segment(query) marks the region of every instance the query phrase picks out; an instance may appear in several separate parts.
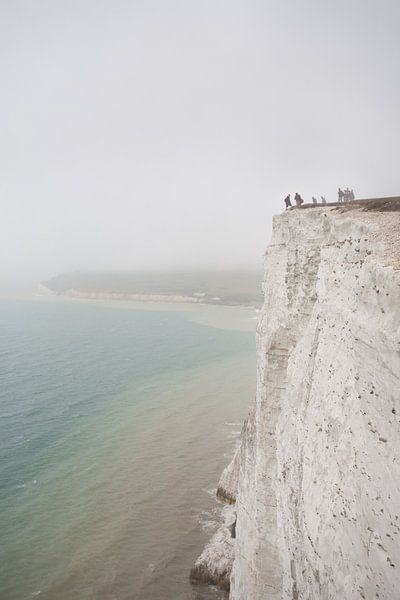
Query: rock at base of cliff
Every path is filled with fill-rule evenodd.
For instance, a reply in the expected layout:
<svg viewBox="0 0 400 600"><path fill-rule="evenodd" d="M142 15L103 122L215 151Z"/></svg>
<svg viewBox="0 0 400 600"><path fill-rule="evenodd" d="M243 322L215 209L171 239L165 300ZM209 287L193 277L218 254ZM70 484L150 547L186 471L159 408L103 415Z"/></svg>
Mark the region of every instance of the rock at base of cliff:
<svg viewBox="0 0 400 600"><path fill-rule="evenodd" d="M217 493L217 497L224 502L228 504L235 504L236 500L239 474L240 460L240 446L236 451L230 463L223 471L218 484ZM247 420L244 426L245 427Z"/></svg>
<svg viewBox="0 0 400 600"><path fill-rule="evenodd" d="M206 546L196 562L190 573L190 579L191 583L203 583L217 586L225 591L229 591L230 585L230 577L233 561L234 532L236 517L235 513L229 509L225 517L225 522L217 531Z"/></svg>

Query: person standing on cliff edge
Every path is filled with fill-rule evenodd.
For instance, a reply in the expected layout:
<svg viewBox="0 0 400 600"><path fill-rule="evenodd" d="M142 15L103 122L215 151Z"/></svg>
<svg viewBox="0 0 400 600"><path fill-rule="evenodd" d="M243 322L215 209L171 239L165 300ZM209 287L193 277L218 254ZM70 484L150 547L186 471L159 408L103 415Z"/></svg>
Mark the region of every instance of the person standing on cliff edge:
<svg viewBox="0 0 400 600"><path fill-rule="evenodd" d="M290 198L290 194L288 194L286 198L285 197L284 201L287 209L288 208L292 206Z"/></svg>
<svg viewBox="0 0 400 600"><path fill-rule="evenodd" d="M304 201L299 193L296 192L295 197L296 204L297 206L301 206L301 205Z"/></svg>

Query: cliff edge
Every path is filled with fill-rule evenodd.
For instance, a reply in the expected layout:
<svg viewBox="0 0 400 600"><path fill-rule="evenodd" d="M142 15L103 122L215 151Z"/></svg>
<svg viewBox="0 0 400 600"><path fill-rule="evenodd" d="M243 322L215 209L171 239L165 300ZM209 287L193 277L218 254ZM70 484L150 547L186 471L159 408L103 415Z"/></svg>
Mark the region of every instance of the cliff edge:
<svg viewBox="0 0 400 600"><path fill-rule="evenodd" d="M264 303L257 330L257 392L255 404L243 431L235 468L236 482L229 478L229 489L234 490L236 521L230 589L231 600L323 600L400 599L400 216L398 200L390 205L381 202L353 203L344 207L322 207L290 210L274 218L272 241L265 255Z"/></svg>

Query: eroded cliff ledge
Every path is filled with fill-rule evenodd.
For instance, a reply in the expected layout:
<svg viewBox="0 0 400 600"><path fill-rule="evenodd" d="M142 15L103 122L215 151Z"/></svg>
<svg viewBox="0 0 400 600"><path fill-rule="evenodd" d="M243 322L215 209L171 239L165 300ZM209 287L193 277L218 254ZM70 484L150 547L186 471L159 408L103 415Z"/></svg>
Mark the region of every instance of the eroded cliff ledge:
<svg viewBox="0 0 400 600"><path fill-rule="evenodd" d="M274 218L273 237L265 258L265 300L257 330L258 364L256 401L243 432L236 467L237 481L229 480L229 488L235 490L236 536L232 543L234 556L230 583L232 600L317 600L400 599L400 223L399 202L394 202L384 213L380 202L368 205L353 203L345 208L323 207L288 211Z"/></svg>

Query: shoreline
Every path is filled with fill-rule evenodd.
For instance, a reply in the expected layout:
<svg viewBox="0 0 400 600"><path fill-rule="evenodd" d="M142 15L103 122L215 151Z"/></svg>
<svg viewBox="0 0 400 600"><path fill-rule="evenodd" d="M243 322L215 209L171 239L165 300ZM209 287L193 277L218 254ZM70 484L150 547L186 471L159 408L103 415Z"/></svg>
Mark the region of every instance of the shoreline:
<svg viewBox="0 0 400 600"><path fill-rule="evenodd" d="M255 303L227 302L222 299L217 297L209 298L202 296L192 296L177 294L151 294L139 293L131 294L115 292L93 291L85 291L75 288L71 288L67 290L60 292L55 291L40 283L38 288L54 296L76 299L91 300L97 300L131 302L156 303L181 304L191 304L217 306L235 307L250 308L256 310L261 309L261 303Z"/></svg>
<svg viewBox="0 0 400 600"><path fill-rule="evenodd" d="M103 308L116 308L128 310L176 312L184 314L185 318L202 325L219 329L255 332L258 316L260 309L249 305L243 305L213 304L205 302L175 302L147 300L130 300L111 298L99 298L70 296L52 291L41 284L39 288L39 293L36 292L36 300L43 300L59 302L84 303L92 303Z"/></svg>

